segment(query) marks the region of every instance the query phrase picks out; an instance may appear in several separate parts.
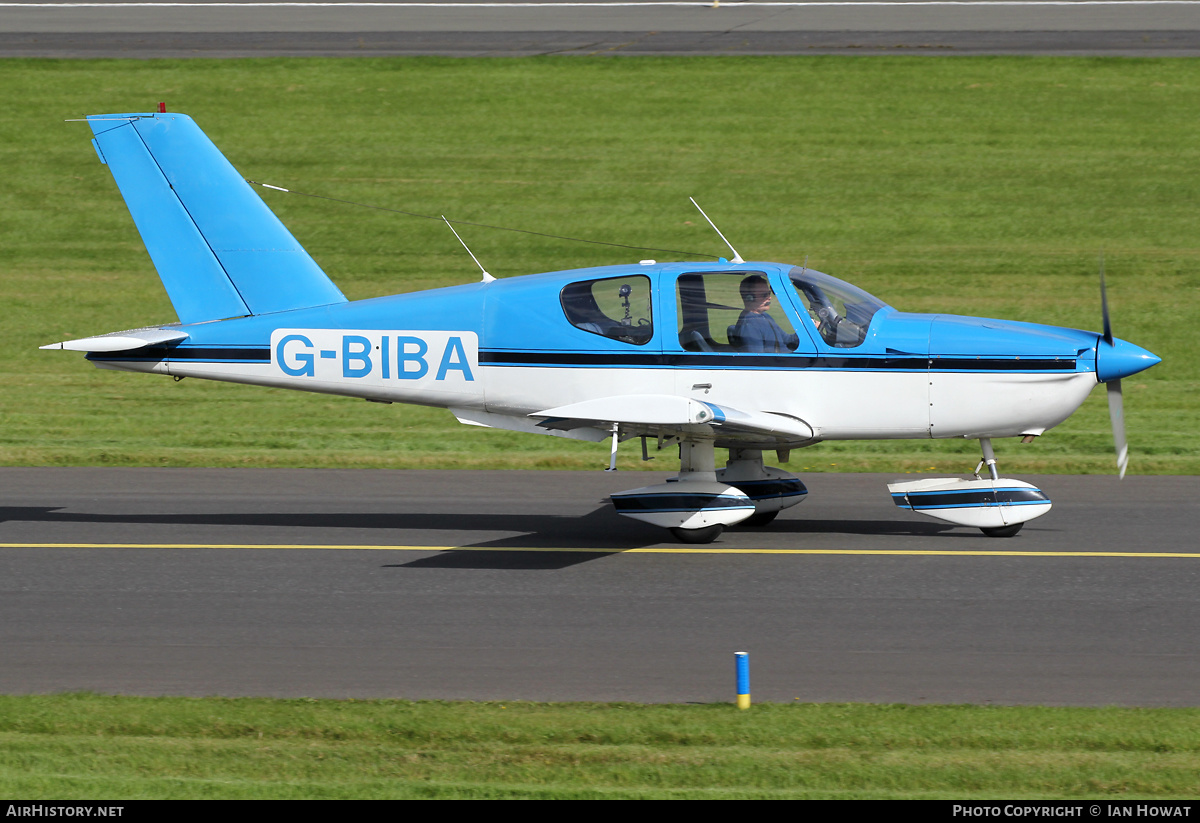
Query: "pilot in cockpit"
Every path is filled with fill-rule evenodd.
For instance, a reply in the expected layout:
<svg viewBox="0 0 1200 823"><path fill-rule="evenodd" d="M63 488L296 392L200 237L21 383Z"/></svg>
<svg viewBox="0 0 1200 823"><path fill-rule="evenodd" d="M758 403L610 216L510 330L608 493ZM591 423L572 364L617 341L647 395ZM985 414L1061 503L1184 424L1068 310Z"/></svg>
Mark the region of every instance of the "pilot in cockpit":
<svg viewBox="0 0 1200 823"><path fill-rule="evenodd" d="M730 340L740 352L783 352L794 351L798 343L798 335L786 333L768 313L774 293L763 275L750 275L740 282L739 290L744 306L736 324L730 328Z"/></svg>

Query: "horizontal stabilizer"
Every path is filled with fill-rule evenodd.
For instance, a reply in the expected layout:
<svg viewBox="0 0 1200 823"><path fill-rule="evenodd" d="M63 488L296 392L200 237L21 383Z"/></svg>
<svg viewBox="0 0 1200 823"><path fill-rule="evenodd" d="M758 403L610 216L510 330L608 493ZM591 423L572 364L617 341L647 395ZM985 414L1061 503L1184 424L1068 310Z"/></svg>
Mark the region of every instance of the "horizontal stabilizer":
<svg viewBox="0 0 1200 823"><path fill-rule="evenodd" d="M94 133L97 153L112 173L181 322L192 323L345 302L345 297L191 118L179 113L93 115L87 118Z"/></svg>
<svg viewBox="0 0 1200 823"><path fill-rule="evenodd" d="M39 347L48 350L66 350L84 352L110 352L131 350L145 347L175 343L188 338L189 334L175 329L146 328L110 333L105 335L66 341Z"/></svg>

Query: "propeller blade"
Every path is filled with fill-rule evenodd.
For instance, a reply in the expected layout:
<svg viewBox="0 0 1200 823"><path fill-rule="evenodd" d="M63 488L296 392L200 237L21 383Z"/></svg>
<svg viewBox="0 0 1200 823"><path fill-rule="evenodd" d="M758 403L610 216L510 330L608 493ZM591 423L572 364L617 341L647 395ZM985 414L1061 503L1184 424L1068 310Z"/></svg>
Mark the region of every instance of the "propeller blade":
<svg viewBox="0 0 1200 823"><path fill-rule="evenodd" d="M1118 378L1107 381L1107 396L1120 480L1124 478L1128 463L1128 451L1125 430L1121 380ZM1114 347L1114 342L1107 299L1104 266L1104 254L1100 254L1100 275L1103 329L1103 340L1110 347Z"/></svg>
<svg viewBox="0 0 1200 823"><path fill-rule="evenodd" d="M1106 291L1103 253L1101 253L1100 260L1100 273L1103 323L1103 340L1112 347L1114 340L1111 327Z"/></svg>
<svg viewBox="0 0 1200 823"><path fill-rule="evenodd" d="M1128 451L1125 433L1121 380L1117 379L1107 382L1107 394L1115 448L1117 453L1117 463L1121 480L1125 475L1128 463Z"/></svg>

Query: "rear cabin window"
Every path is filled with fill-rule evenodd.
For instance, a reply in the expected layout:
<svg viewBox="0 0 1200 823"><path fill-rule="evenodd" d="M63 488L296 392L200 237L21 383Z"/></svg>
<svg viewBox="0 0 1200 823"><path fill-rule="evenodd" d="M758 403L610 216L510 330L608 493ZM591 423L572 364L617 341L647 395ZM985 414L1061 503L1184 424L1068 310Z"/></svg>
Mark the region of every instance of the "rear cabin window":
<svg viewBox="0 0 1200 823"><path fill-rule="evenodd" d="M649 278L641 275L583 281L570 284L561 291L560 300L564 313L571 324L581 330L630 344L643 345L649 342L653 334Z"/></svg>

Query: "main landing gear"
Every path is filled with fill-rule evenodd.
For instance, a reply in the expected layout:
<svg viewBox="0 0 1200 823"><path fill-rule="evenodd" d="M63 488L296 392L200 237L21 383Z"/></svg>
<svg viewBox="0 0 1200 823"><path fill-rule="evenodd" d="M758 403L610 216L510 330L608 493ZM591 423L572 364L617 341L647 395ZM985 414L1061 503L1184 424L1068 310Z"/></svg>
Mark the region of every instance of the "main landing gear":
<svg viewBox="0 0 1200 823"><path fill-rule="evenodd" d="M1025 523L1048 512L1052 502L1041 490L1026 482L999 477L996 461L990 438L980 438L982 457L971 479L938 478L890 484L888 488L896 505L958 525L978 527L985 536L1001 538L1015 536ZM988 474L986 479L981 477L980 472L986 465Z"/></svg>
<svg viewBox="0 0 1200 823"><path fill-rule="evenodd" d="M763 466L761 450L731 449L728 464L718 472L715 467L715 447L713 441L683 440L680 444L680 473L664 483L612 494L611 498L619 514L668 529L680 542L700 544L712 542L729 526L738 524L761 526L770 523L781 510L802 501L807 491L799 479L779 469Z"/></svg>

